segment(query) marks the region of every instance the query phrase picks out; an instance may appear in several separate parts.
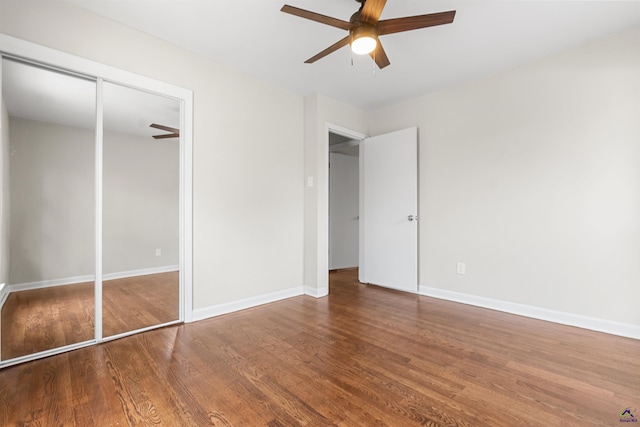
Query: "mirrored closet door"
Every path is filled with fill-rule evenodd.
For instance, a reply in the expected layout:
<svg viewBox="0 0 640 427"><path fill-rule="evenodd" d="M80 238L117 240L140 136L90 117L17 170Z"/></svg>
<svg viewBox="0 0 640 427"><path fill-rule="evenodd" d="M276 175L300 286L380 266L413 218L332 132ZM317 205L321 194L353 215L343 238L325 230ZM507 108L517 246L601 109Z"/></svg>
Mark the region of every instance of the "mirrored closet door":
<svg viewBox="0 0 640 427"><path fill-rule="evenodd" d="M180 155L179 145L180 103L175 99L111 83L105 82L103 86L104 119L102 193L103 198L102 279L103 336L107 337L179 320L179 177Z"/></svg>
<svg viewBox="0 0 640 427"><path fill-rule="evenodd" d="M191 313L191 143L192 91L4 36L0 34L0 292L0 368L190 319ZM20 51L48 59L47 65L27 58ZM73 72L61 68L60 64L73 64Z"/></svg>
<svg viewBox="0 0 640 427"><path fill-rule="evenodd" d="M2 277L0 283L4 283L1 313L0 356L3 361L80 343L94 339L95 219L95 154L96 82L90 79L7 58L2 58L2 231L1 264Z"/></svg>

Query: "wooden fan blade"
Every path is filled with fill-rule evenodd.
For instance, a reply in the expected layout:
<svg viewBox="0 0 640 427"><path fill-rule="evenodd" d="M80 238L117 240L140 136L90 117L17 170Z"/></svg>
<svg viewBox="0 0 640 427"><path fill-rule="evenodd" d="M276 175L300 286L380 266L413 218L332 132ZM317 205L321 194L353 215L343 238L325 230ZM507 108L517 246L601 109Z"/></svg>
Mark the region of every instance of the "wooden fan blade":
<svg viewBox="0 0 640 427"><path fill-rule="evenodd" d="M287 13L321 23L342 29L347 30L351 28L352 24L349 22L327 16L320 14L295 7L288 5L284 5L281 9L281 11Z"/></svg>
<svg viewBox="0 0 640 427"><path fill-rule="evenodd" d="M179 136L179 134L175 133L170 133L172 134L154 135L153 138L155 139L159 139L174 138L178 138Z"/></svg>
<svg viewBox="0 0 640 427"><path fill-rule="evenodd" d="M387 0L366 0L360 16L360 21L374 25L378 22Z"/></svg>
<svg viewBox="0 0 640 427"><path fill-rule="evenodd" d="M378 39L378 41L376 48L370 55L374 60L380 69L382 69L391 64L384 49L382 45Z"/></svg>
<svg viewBox="0 0 640 427"><path fill-rule="evenodd" d="M149 126L152 128L163 130L172 133L161 135L156 135L152 137L155 139L176 138L180 137L179 132L180 134L179 129L154 123L153 123Z"/></svg>
<svg viewBox="0 0 640 427"><path fill-rule="evenodd" d="M377 25L378 35L383 35L407 31L428 27L452 23L455 17L456 11L450 11L446 12L443 12L407 17L379 21Z"/></svg>
<svg viewBox="0 0 640 427"><path fill-rule="evenodd" d="M305 61L305 63L312 63L343 47L350 43L350 36L347 36L332 45L314 56Z"/></svg>
<svg viewBox="0 0 640 427"><path fill-rule="evenodd" d="M154 123L150 125L150 127L166 131L174 133L179 134L179 129L162 125L161 125Z"/></svg>

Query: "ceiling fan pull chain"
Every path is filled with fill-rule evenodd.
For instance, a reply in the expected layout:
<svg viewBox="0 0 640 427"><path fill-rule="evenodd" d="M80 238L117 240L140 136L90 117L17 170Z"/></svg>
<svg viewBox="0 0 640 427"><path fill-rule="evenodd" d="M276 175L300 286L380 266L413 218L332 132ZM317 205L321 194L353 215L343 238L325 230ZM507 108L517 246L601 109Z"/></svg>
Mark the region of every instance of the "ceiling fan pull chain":
<svg viewBox="0 0 640 427"><path fill-rule="evenodd" d="M354 64L353 57L353 51L352 49L348 49L350 50L351 62L351 63L352 68ZM350 46L353 42L353 33L350 33L350 38L351 38L350 42Z"/></svg>

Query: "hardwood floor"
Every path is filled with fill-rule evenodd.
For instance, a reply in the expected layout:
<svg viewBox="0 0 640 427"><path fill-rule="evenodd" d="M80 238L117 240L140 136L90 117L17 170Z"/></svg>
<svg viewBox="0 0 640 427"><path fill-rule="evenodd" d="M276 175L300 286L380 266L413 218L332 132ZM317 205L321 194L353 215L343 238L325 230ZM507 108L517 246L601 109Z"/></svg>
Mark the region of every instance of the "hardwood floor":
<svg viewBox="0 0 640 427"><path fill-rule="evenodd" d="M330 297L318 299L302 296L191 324L168 327L0 370L0 425L121 426L125 425L214 426L410 426L417 425L486 426L558 426L619 425L621 410L640 407L640 341L603 334L449 302L358 284L353 271L331 274Z"/></svg>
<svg viewBox="0 0 640 427"><path fill-rule="evenodd" d="M11 294L2 308L1 358L4 360L54 348L90 340L94 338L94 286L92 282L16 292ZM178 271L103 281L103 336L109 336L179 319L179 309L178 294L179 286Z"/></svg>

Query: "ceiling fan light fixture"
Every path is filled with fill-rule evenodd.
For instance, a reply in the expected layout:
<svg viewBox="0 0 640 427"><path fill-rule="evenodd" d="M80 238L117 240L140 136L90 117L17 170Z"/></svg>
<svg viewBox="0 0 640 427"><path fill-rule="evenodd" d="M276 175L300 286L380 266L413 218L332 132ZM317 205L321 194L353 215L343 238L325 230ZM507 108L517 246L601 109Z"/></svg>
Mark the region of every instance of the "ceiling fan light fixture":
<svg viewBox="0 0 640 427"><path fill-rule="evenodd" d="M351 48L354 53L360 55L370 54L377 46L377 35L374 27L363 25L357 27L352 30L352 37Z"/></svg>
<svg viewBox="0 0 640 427"><path fill-rule="evenodd" d="M452 23L456 14L456 10L381 20L379 19L386 4L387 0L356 0L361 5L358 11L354 13L348 21L335 18L285 4L281 9L282 12L344 30L348 31L348 34L338 41L305 61L309 65L350 44L353 53L360 55L369 54L380 69L387 67L391 63L378 37L384 35L403 32Z"/></svg>

